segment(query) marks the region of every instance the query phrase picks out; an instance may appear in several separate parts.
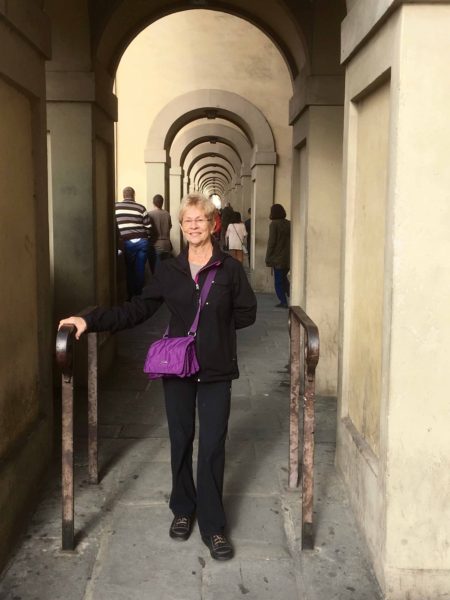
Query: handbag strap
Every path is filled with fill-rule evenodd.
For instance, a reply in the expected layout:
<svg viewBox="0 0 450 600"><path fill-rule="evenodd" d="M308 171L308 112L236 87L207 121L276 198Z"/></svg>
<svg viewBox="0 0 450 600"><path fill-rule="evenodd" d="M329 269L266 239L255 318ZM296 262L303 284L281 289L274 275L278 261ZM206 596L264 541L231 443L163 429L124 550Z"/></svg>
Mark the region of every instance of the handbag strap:
<svg viewBox="0 0 450 600"><path fill-rule="evenodd" d="M235 231L240 241L242 246L244 246L243 240L241 238L235 226L235 224L232 224Z"/></svg>
<svg viewBox="0 0 450 600"><path fill-rule="evenodd" d="M195 336L198 327L200 314L201 310L204 306L206 302L211 287L218 269L217 265L216 267L211 267L208 272L204 283L201 290L197 312L193 322L189 330L188 335L192 335Z"/></svg>

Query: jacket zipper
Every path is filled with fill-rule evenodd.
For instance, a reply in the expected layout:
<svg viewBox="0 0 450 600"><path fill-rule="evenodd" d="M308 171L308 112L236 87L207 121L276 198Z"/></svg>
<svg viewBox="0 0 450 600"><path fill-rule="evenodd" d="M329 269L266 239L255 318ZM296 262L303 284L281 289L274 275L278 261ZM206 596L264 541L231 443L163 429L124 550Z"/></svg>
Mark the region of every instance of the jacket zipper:
<svg viewBox="0 0 450 600"><path fill-rule="evenodd" d="M197 306L200 301L200 289L198 281L199 281L199 276L201 272L206 271L213 267L220 266L221 262L219 260L201 268L196 275L194 281L196 290L197 302ZM199 328L198 326L196 336L196 345L198 354L200 354L199 350L200 348L200 335ZM201 382L201 377L197 377L197 382Z"/></svg>

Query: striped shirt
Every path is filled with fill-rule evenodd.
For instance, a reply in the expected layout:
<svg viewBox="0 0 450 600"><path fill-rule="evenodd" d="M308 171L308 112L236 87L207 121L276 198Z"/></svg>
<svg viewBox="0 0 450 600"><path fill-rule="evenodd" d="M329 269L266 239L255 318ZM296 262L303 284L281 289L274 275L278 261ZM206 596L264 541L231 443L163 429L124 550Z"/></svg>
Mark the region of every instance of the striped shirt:
<svg viewBox="0 0 450 600"><path fill-rule="evenodd" d="M116 220L120 235L122 240L126 240L144 238L153 238L152 231L153 224L152 220L145 207L137 202L128 200L115 203L115 212Z"/></svg>

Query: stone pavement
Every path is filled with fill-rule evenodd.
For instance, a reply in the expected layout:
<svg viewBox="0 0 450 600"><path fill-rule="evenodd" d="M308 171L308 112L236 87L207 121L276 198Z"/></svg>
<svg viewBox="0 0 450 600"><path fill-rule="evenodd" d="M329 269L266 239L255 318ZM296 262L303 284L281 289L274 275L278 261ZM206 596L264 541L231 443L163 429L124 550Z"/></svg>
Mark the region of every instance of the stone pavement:
<svg viewBox="0 0 450 600"><path fill-rule="evenodd" d="M167 505L170 491L169 446L160 381L149 382L141 371L147 345L164 330L164 313L133 330L118 334L118 362L101 387L100 404L101 439L100 460L102 479L98 487L87 484L84 413L80 416L75 488L77 548L72 554L60 551L60 491L57 473L53 476L23 540L0 583L0 600L215 600L380 600L381 596L367 558L366 548L357 530L343 489L334 468L336 402L328 397L317 399L315 510L316 528L316 550L302 553L299 548L300 490L289 491L287 482L289 381L286 367L288 360L287 311L275 308L273 295L259 295L257 324L238 333L241 378L233 384L225 485L225 501L229 522L229 532L237 551L234 560L224 563L213 561L201 540L196 526L189 542L175 542L168 537L168 528L172 517Z"/></svg>

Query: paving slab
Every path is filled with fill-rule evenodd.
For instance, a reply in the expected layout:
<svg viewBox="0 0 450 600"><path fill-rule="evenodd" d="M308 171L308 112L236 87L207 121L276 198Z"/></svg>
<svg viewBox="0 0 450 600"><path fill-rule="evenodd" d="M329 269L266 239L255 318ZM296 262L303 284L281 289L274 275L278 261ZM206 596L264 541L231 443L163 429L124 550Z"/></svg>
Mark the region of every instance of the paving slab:
<svg viewBox="0 0 450 600"><path fill-rule="evenodd" d="M141 371L148 344L164 332L168 312L161 309L153 320L117 335L117 365L100 385L100 484L94 487L87 482L86 415L86 394L82 390L77 401L75 476L76 552L60 551L61 520L59 467L49 477L41 501L15 554L0 581L0 600L254 600L381 600L381 596L344 489L334 467L336 402L334 398L316 398L315 502L315 551L301 552L301 488L288 489L288 448L289 404L287 311L276 310L274 294L258 295L258 317L254 327L238 332L241 379L233 383L230 424L228 433L224 495L230 534L236 549L235 559L226 563L214 562L200 537L197 524L188 542L175 542L167 535L172 516L168 506L171 482L170 451L161 381L149 381ZM198 442L194 441L194 470Z"/></svg>

